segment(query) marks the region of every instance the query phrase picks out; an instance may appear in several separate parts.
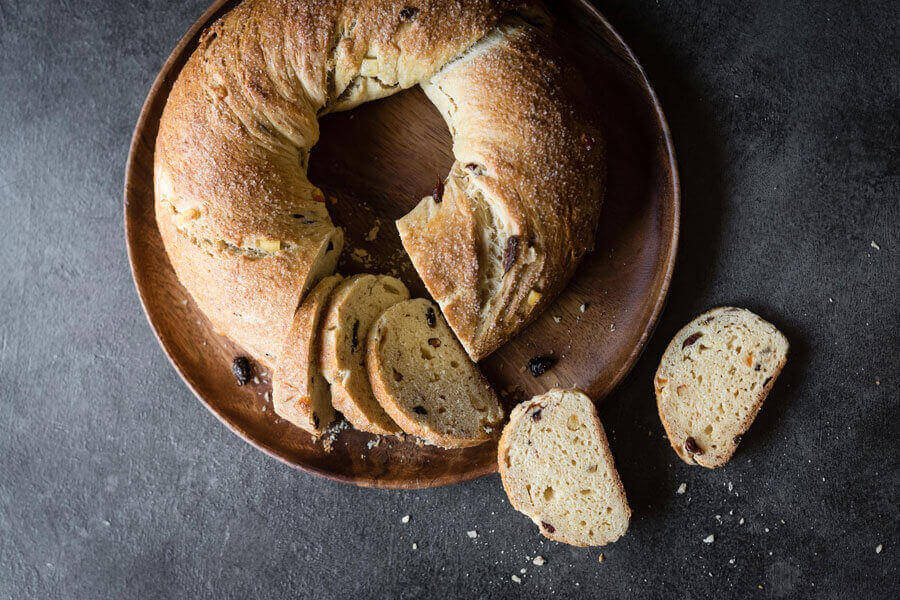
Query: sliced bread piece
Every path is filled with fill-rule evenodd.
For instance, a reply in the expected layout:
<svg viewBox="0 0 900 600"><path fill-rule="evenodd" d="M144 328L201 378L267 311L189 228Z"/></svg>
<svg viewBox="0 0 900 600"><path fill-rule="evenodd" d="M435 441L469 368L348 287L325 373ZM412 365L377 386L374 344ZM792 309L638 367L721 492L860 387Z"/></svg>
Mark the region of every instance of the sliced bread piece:
<svg viewBox="0 0 900 600"><path fill-rule="evenodd" d="M531 518L543 535L551 539L577 546L600 546L616 540L627 531L631 512L608 445L608 441L591 399L578 389L554 389L520 404L512 411L509 422L505 427L498 446L498 464L502 483L513 507Z"/></svg>
<svg viewBox="0 0 900 600"><path fill-rule="evenodd" d="M276 368L273 377L273 408L278 415L315 436L321 435L335 417L327 382L322 375L319 368L318 330L322 314L331 293L342 279L341 275L331 275L323 278L307 295L295 312L279 352Z"/></svg>
<svg viewBox="0 0 900 600"><path fill-rule="evenodd" d="M664 353L653 382L660 416L672 446L685 463L715 468L725 464L734 453L743 434L750 426L786 362L789 345L786 337L772 325L748 310L722 306L699 316L678 332Z"/></svg>
<svg viewBox="0 0 900 600"><path fill-rule="evenodd" d="M370 380L375 396L387 412L404 431L436 446L451 448L474 446L489 440L504 415L496 395L449 328L437 305L425 299L415 299L396 304L383 313L369 331L366 356Z"/></svg>
<svg viewBox="0 0 900 600"><path fill-rule="evenodd" d="M331 385L331 400L334 407L342 412L349 422L359 430L380 434L395 434L401 431L376 400L372 392L365 366L365 347L366 337L373 322L387 309L398 302L408 299L409 293L405 285L398 279L384 275L360 274L346 279L337 287L332 295L322 326L321 357L322 372Z"/></svg>

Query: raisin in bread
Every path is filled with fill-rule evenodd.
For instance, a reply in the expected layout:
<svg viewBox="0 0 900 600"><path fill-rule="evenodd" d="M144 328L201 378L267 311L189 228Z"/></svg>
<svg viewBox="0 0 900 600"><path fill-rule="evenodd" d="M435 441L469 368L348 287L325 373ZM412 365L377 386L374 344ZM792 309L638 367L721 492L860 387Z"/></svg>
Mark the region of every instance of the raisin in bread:
<svg viewBox="0 0 900 600"><path fill-rule="evenodd" d="M786 337L772 325L748 310L731 307L715 308L697 317L678 332L664 353L654 381L659 414L673 448L686 463L715 468L725 464L735 451L743 434L750 426L786 362L789 345Z"/></svg>
<svg viewBox="0 0 900 600"><path fill-rule="evenodd" d="M286 420L316 436L320 435L334 419L335 413L331 403L328 384L320 372L318 359L319 353L318 329L323 311L333 290L342 279L339 274L324 278L312 289L295 312L279 352L277 364L273 378L273 404L275 412Z"/></svg>
<svg viewBox="0 0 900 600"><path fill-rule="evenodd" d="M577 389L554 389L520 404L512 411L509 423L505 426L498 448L498 464L502 482L513 508L529 516L545 537L576 546L599 546L616 540L627 531L631 512L609 448L606 436L591 399Z"/></svg>
<svg viewBox="0 0 900 600"><path fill-rule="evenodd" d="M497 397L475 364L471 362L435 304L425 299L413 299L394 305L383 313L369 331L366 356L370 380L375 396L387 412L404 431L434 445L447 448L475 446L489 440L504 415Z"/></svg>
<svg viewBox="0 0 900 600"><path fill-rule="evenodd" d="M322 327L321 365L324 376L331 385L331 400L334 407L342 413L353 426L360 430L378 434L395 434L401 431L380 405L373 395L365 365L365 342L372 323L390 306L409 298L409 293L405 285L398 279L384 275L359 274L347 279L338 286L332 295Z"/></svg>

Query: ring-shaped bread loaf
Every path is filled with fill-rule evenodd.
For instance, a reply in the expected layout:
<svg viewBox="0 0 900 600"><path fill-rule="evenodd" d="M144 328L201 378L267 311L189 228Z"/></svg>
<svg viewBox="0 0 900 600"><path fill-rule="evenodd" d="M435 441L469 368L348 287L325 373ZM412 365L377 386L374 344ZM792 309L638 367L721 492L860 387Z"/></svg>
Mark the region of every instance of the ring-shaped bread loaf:
<svg viewBox="0 0 900 600"><path fill-rule="evenodd" d="M579 90L542 31L528 23L538 14L522 2L499 0L245 0L206 30L173 86L161 118L155 153L156 218L174 272L216 329L271 366L291 317L304 293L319 279L333 271L343 243L343 233L330 222L323 193L306 179L309 152L319 138L318 118L420 84L450 126L456 160L439 197L428 197L397 223L402 241L415 266L471 358L477 360L487 355L538 314L563 287L583 254L592 246L604 187L604 147L590 112L579 99Z"/></svg>

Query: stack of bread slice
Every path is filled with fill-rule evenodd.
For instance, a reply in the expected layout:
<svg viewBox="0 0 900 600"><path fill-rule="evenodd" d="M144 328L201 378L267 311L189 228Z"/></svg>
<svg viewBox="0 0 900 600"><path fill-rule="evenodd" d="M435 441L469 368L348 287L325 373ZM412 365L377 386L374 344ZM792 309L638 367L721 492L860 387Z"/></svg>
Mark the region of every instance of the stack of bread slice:
<svg viewBox="0 0 900 600"><path fill-rule="evenodd" d="M504 417L497 396L451 331L438 306L425 299L409 299L409 291L399 279L384 275L361 274L343 279L338 275L325 278L311 290L297 309L281 350L273 381L273 401L275 413L317 437L325 431L340 411L356 429L380 435L411 434L430 444L446 448L475 446L491 439Z"/></svg>

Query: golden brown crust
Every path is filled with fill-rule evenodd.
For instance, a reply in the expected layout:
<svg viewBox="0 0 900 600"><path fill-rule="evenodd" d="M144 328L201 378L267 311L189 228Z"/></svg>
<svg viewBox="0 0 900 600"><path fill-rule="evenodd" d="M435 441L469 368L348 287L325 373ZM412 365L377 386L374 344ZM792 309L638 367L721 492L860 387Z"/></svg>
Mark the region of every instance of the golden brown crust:
<svg viewBox="0 0 900 600"><path fill-rule="evenodd" d="M320 435L334 419L335 414L328 397L328 386L318 368L319 342L319 326L323 311L333 290L342 279L340 275L333 275L324 278L312 289L298 308L284 337L273 379L273 406L278 415L316 436Z"/></svg>
<svg viewBox="0 0 900 600"><path fill-rule="evenodd" d="M303 292L334 265L322 250L337 237L320 193L305 176L308 153L319 137L317 116L413 86L482 37L514 3L470 0L463 2L368 0L245 0L204 32L198 46L176 80L161 119L155 154L156 213L163 241L177 275L219 332L229 336L265 363L272 364L285 328ZM417 7L414 15L400 13L409 5Z"/></svg>
<svg viewBox="0 0 900 600"><path fill-rule="evenodd" d="M538 31L506 14L528 5L518 0L246 0L209 27L176 80L161 119L155 154L156 213L161 235L177 276L215 327L267 364L273 364L286 326L303 293L334 268L342 235L332 224L321 193L305 176L310 151L320 135L317 118L421 83L450 124L456 158L443 204L431 212L419 207L398 223L407 252L471 357L485 357L536 316L560 291L593 241L603 184L603 145L590 113L580 106L550 44ZM502 256L511 243L517 247L512 261Z"/></svg>
<svg viewBox="0 0 900 600"><path fill-rule="evenodd" d="M512 19L479 42L465 57L447 66L422 87L442 112L454 137L454 162L442 203L428 197L398 223L402 241L416 268L474 361L491 353L544 309L568 281L580 259L593 245L604 184L604 146L592 115L581 107L574 91L579 89L562 70L553 48L541 33Z"/></svg>

